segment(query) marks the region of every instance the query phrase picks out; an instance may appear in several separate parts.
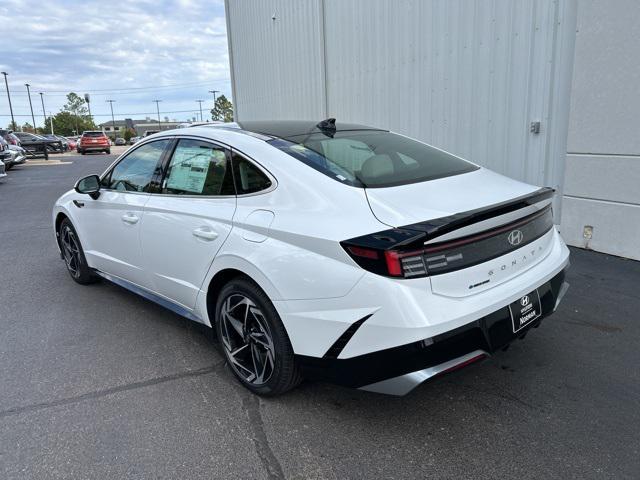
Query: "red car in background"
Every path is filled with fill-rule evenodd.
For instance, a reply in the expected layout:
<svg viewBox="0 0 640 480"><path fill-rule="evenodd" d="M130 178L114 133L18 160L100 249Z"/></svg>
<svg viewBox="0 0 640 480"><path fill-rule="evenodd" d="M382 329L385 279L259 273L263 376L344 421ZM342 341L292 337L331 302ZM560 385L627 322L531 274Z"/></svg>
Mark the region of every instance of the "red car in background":
<svg viewBox="0 0 640 480"><path fill-rule="evenodd" d="M95 151L103 151L110 155L110 148L111 144L109 139L103 131L87 131L83 132L82 136L77 144L77 152L84 155L85 153Z"/></svg>

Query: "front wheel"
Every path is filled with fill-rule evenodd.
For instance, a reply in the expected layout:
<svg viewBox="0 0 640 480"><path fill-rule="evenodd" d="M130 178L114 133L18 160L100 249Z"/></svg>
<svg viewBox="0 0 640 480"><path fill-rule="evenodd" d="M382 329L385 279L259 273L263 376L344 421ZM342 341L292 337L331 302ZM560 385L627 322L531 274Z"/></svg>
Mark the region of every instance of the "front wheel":
<svg viewBox="0 0 640 480"><path fill-rule="evenodd" d="M59 235L59 242L66 268L73 280L80 284L89 284L98 281L99 279L88 266L81 244L76 231L69 219L65 218L60 224Z"/></svg>
<svg viewBox="0 0 640 480"><path fill-rule="evenodd" d="M299 384L302 378L286 331L275 308L267 296L256 284L245 278L238 278L230 281L222 290L218 298L216 308L216 330L222 351L233 373L246 388L259 395L271 396L284 393Z"/></svg>

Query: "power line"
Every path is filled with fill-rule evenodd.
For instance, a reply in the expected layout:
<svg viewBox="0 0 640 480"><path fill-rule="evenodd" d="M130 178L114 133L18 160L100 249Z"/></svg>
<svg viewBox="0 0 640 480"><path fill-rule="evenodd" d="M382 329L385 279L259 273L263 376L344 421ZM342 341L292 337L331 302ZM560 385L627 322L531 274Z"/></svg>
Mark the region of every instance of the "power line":
<svg viewBox="0 0 640 480"><path fill-rule="evenodd" d="M153 111L151 112L144 112L124 113L120 113L119 116L124 116L147 115L154 115L158 112ZM192 114L197 113L196 108L186 110L168 111L163 111L162 114L181 113L190 113ZM111 116L110 112L105 114L92 114L93 117L101 116L105 117L109 117ZM20 117L30 117L30 114L17 114L13 116ZM5 114L0 114L0 117L8 117L11 115Z"/></svg>
<svg viewBox="0 0 640 480"><path fill-rule="evenodd" d="M104 89L94 89L72 88L64 90L53 90L45 91L45 93L68 93L72 91L80 91L84 93L114 93L135 90L151 90L168 88L185 87L204 85L209 85L212 81L203 81L199 82L191 82L174 84L164 85L155 85L135 87L116 88Z"/></svg>

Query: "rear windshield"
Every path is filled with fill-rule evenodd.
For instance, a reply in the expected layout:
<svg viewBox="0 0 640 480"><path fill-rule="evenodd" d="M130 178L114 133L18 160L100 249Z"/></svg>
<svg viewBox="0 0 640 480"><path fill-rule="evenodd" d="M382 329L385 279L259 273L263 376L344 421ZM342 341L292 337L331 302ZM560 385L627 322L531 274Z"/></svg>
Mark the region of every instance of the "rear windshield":
<svg viewBox="0 0 640 480"><path fill-rule="evenodd" d="M105 135L103 132L84 132L82 136L85 137L101 137Z"/></svg>
<svg viewBox="0 0 640 480"><path fill-rule="evenodd" d="M343 183L360 187L374 188L395 186L426 181L469 172L475 170L479 167L443 151L403 136L383 131L344 131L335 133L333 137L320 133L291 137L287 140L280 139L270 140L270 144L315 169Z"/></svg>

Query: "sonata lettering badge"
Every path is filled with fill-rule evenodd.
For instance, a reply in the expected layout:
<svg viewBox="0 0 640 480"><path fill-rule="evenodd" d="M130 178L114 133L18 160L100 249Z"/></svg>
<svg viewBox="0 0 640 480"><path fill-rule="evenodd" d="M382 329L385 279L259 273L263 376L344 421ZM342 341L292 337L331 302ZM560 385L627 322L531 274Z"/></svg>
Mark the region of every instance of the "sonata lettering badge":
<svg viewBox="0 0 640 480"><path fill-rule="evenodd" d="M512 303L509 307L513 328L513 332L516 333L523 328L541 316L541 304L539 295L537 289Z"/></svg>

